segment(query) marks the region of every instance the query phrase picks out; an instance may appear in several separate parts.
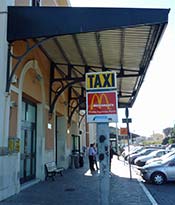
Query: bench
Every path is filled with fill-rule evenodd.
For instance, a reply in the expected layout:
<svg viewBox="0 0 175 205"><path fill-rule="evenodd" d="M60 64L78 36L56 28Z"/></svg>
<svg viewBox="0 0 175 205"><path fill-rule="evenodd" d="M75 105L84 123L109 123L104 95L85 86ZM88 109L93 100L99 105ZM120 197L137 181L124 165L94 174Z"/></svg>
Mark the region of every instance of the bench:
<svg viewBox="0 0 175 205"><path fill-rule="evenodd" d="M56 174L60 174L62 177L63 175L64 168L63 167L57 168L56 164L53 160L52 162L49 162L45 164L45 169L46 173L45 180L47 180L49 176L50 177L51 177L54 182L54 178Z"/></svg>

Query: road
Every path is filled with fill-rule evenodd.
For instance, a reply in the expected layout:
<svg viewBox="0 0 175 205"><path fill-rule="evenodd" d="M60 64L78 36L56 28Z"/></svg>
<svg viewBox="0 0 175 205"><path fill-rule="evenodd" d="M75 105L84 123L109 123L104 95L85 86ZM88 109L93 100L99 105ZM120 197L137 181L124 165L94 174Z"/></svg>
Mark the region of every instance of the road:
<svg viewBox="0 0 175 205"><path fill-rule="evenodd" d="M142 182L148 190L153 197L157 203L159 205L175 205L175 182L169 182L165 184L161 185L156 185L143 182Z"/></svg>
<svg viewBox="0 0 175 205"><path fill-rule="evenodd" d="M136 174L138 181L140 181L146 188L150 193L153 198L157 203L157 204L152 203L154 204L152 205L175 205L175 182L168 182L165 184L161 185L157 185L150 183L144 181L139 174L138 170L137 169L134 165L132 165L132 169Z"/></svg>

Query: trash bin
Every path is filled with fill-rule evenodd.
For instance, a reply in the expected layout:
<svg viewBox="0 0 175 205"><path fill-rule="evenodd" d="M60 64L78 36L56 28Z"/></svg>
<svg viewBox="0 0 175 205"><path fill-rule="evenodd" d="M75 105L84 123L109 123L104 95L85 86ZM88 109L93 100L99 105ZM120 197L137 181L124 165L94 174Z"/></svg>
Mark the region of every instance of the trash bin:
<svg viewBox="0 0 175 205"><path fill-rule="evenodd" d="M79 168L80 167L79 162L79 154L71 154L70 157L70 168Z"/></svg>
<svg viewBox="0 0 175 205"><path fill-rule="evenodd" d="M80 167L79 162L79 155L77 154L75 155L74 156L74 166L75 168L79 168Z"/></svg>
<svg viewBox="0 0 175 205"><path fill-rule="evenodd" d="M79 166L82 167L83 167L84 163L83 154L80 154L79 159Z"/></svg>
<svg viewBox="0 0 175 205"><path fill-rule="evenodd" d="M72 153L70 156L70 163L69 168L72 168L70 169L74 168L74 161Z"/></svg>

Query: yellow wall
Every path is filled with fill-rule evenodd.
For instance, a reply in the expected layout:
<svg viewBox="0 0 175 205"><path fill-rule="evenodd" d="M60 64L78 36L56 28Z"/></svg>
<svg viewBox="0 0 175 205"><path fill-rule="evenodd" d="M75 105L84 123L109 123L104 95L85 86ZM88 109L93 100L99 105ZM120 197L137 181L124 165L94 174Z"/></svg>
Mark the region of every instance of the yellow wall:
<svg viewBox="0 0 175 205"><path fill-rule="evenodd" d="M23 87L23 92L30 96L31 96L36 100L39 102L42 102L42 95L40 83L39 81L36 77L36 72L33 68L29 69L25 76Z"/></svg>
<svg viewBox="0 0 175 205"><path fill-rule="evenodd" d="M32 51L28 53L28 54L23 60L16 71L17 78L20 79L21 73L25 65L28 61L35 60L39 63L38 64L43 80L44 84L45 104L48 108L49 106L49 96L50 68L50 62L44 54L39 48L37 48ZM24 96L31 101L35 103L41 103L43 99L42 98L42 93L40 80L37 79L37 71L33 68L34 64L26 73L24 78L23 89L23 96ZM55 105L55 112L61 116L65 116L66 117L68 113L68 93L67 88L59 97L56 104ZM47 126L49 121L48 116L49 110L47 109L45 110L46 128L46 149L49 149L54 148L54 136L53 129L54 124L53 117L51 121L52 124L52 128L50 131ZM26 50L26 46L24 42L22 41L18 41L14 43L13 49L14 53L18 56L22 55L25 51ZM11 133L11 135L16 135L13 127L16 121L15 111L11 117L11 126L10 130L13 130L14 133ZM72 121L76 122L78 119L78 114L75 112L73 116ZM68 146L70 146L70 141L69 136L67 136ZM13 66L14 66L16 62L14 61L17 61L13 59ZM33 45L34 41L30 41L30 44ZM19 88L18 82L15 87ZM62 77L58 74L57 72L57 77Z"/></svg>
<svg viewBox="0 0 175 205"><path fill-rule="evenodd" d="M12 92L11 95L11 100L10 98L11 104L10 111L10 115L9 124L10 122L9 131L9 137L17 137L17 126L16 121L17 123L17 119L18 103L17 105L18 101L18 95L14 92Z"/></svg>
<svg viewBox="0 0 175 205"><path fill-rule="evenodd" d="M49 80L50 74L50 62L47 58L39 48L37 48L32 51L33 52L29 52L27 56L23 59L22 63L19 65L17 70L15 74L20 78L20 75L23 68L26 63L30 60L35 59L38 63L38 65L41 70L42 75L43 77L45 94L46 98L46 103L49 107L49 86L50 78ZM26 77L25 75L24 92L27 94L32 96L41 103L41 93L40 82L36 79L36 75L37 75L36 71L31 67L31 70L28 71ZM58 98L58 102L56 107L56 111L63 115L65 114L65 107L67 107L66 103L68 102L67 97L67 90L65 90L65 92ZM13 48L15 55L19 56L23 54L25 52L26 46L23 41L16 41ZM13 66L15 65L16 61L17 60L13 60ZM33 45L33 43L31 40L31 45ZM58 75L57 73L57 77L62 77ZM32 91L35 90L35 92ZM18 83L17 86L18 88ZM66 114L67 116L67 111Z"/></svg>
<svg viewBox="0 0 175 205"><path fill-rule="evenodd" d="M25 6L29 5L30 0L24 0L26 1L22 0L15 0L15 5L18 6Z"/></svg>
<svg viewBox="0 0 175 205"><path fill-rule="evenodd" d="M40 0L40 1L42 4L42 6L66 6L68 5L67 0ZM31 0L15 0L15 5L18 6L26 6L30 5Z"/></svg>
<svg viewBox="0 0 175 205"><path fill-rule="evenodd" d="M53 149L54 147L54 124L53 115L51 119L49 118L48 111L49 110L45 109L45 116L46 122L45 126L46 132L45 147L46 150ZM48 123L51 124L52 128L50 130L48 127Z"/></svg>

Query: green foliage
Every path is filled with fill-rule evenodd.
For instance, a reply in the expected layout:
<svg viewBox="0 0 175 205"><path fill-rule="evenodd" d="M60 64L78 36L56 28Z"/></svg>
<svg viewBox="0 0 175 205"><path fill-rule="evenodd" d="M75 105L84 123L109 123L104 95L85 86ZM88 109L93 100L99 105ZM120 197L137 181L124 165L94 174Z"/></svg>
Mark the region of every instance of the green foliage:
<svg viewBox="0 0 175 205"><path fill-rule="evenodd" d="M141 143L145 146L153 145L157 145L161 144L161 141L144 141Z"/></svg>
<svg viewBox="0 0 175 205"><path fill-rule="evenodd" d="M175 124L171 132L171 137L174 138L175 138Z"/></svg>
<svg viewBox="0 0 175 205"><path fill-rule="evenodd" d="M175 137L173 137L169 139L168 142L170 144L171 144L175 143Z"/></svg>
<svg viewBox="0 0 175 205"><path fill-rule="evenodd" d="M171 138L167 137L163 139L161 144L164 145L169 144L169 139Z"/></svg>

